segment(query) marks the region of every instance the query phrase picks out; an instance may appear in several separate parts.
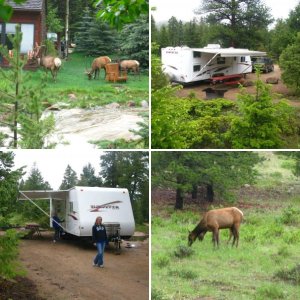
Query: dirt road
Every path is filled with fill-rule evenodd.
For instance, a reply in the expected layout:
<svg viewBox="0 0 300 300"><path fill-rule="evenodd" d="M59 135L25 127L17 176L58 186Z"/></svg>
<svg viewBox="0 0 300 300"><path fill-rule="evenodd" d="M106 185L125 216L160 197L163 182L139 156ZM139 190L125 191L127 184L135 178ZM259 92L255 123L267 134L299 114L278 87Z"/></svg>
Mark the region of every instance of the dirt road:
<svg viewBox="0 0 300 300"><path fill-rule="evenodd" d="M148 241L138 242L130 242L136 247L130 248L126 248L126 243L124 243L121 255L115 255L112 247L106 250L104 258L105 267L102 269L93 267L92 262L97 250L93 246L70 240L52 243L52 233L43 233L43 239L25 240L21 241L20 254L20 258L28 273L27 277L37 284L39 296L46 299L53 300L85 299L138 300L148 299L149 268L148 257Z"/></svg>

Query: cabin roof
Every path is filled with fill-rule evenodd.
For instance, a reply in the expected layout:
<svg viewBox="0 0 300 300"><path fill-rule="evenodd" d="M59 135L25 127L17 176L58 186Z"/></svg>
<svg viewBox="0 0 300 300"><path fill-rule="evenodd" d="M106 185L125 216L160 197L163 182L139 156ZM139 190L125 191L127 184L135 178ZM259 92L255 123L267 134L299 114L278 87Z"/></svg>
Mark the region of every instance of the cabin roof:
<svg viewBox="0 0 300 300"><path fill-rule="evenodd" d="M7 3L15 10L19 10L36 11L42 11L43 9L43 4L44 0L28 0L22 4L17 4L14 2L10 0L8 0Z"/></svg>

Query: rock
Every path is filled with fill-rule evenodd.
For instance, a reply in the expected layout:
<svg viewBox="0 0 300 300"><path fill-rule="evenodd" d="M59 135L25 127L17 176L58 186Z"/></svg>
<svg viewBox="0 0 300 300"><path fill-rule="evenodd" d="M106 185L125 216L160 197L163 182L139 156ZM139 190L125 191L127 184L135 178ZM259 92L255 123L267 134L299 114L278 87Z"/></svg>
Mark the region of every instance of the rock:
<svg viewBox="0 0 300 300"><path fill-rule="evenodd" d="M271 84L278 84L279 78L275 77L270 77L266 79L266 83Z"/></svg>
<svg viewBox="0 0 300 300"><path fill-rule="evenodd" d="M148 102L146 100L142 100L140 105L142 106L140 107L146 108L150 107L149 106Z"/></svg>
<svg viewBox="0 0 300 300"><path fill-rule="evenodd" d="M135 105L136 105L134 101L128 101L127 104L128 107L135 107Z"/></svg>
<svg viewBox="0 0 300 300"><path fill-rule="evenodd" d="M119 104L115 102L113 103L108 104L104 107L111 109L115 109L120 108L120 104Z"/></svg>
<svg viewBox="0 0 300 300"><path fill-rule="evenodd" d="M49 107L48 106L48 110L53 111L59 111L60 109L59 105L55 104L53 105Z"/></svg>
<svg viewBox="0 0 300 300"><path fill-rule="evenodd" d="M69 99L72 100L76 100L77 98L77 96L75 94L71 93L69 94L68 95Z"/></svg>
<svg viewBox="0 0 300 300"><path fill-rule="evenodd" d="M248 188L252 185L248 184L244 184L245 189L246 188Z"/></svg>
<svg viewBox="0 0 300 300"><path fill-rule="evenodd" d="M254 86L254 82L250 80L247 80L245 81L241 84L245 87L247 87Z"/></svg>

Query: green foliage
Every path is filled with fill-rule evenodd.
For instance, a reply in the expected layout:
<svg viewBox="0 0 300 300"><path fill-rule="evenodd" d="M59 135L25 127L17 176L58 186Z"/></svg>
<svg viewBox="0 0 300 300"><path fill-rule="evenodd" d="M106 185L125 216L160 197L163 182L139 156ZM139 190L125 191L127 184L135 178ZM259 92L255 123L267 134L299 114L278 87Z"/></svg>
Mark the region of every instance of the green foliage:
<svg viewBox="0 0 300 300"><path fill-rule="evenodd" d="M280 60L279 62L281 70L283 71L281 76L283 80L286 85L294 90L296 94L300 94L300 53L299 49L300 45L300 33L299 33L294 43L290 45L284 50L280 56Z"/></svg>
<svg viewBox="0 0 300 300"><path fill-rule="evenodd" d="M268 285L264 285L258 288L255 299L259 300L270 299L284 299L285 297L283 290L281 288L274 284L266 284Z"/></svg>
<svg viewBox="0 0 300 300"><path fill-rule="evenodd" d="M61 184L59 189L62 190L67 190L77 185L78 181L76 172L72 169L70 165L68 165L65 171L62 183Z"/></svg>
<svg viewBox="0 0 300 300"><path fill-rule="evenodd" d="M76 25L76 30L75 41L77 45L76 51L86 53L84 54L102 56L112 52L115 48L116 32L109 28L107 24L100 20L95 20L94 13L89 10L89 8L86 8L83 15L81 19Z"/></svg>
<svg viewBox="0 0 300 300"><path fill-rule="evenodd" d="M293 119L293 109L286 103L282 101L278 103L273 103L270 87L258 79L256 82L256 94L254 95L243 92L238 96L238 104L240 116L234 118L231 125L231 129L229 133L229 138L232 142L233 148L247 148L258 149L279 148L283 146L282 135L286 134L287 135L291 134L289 127L290 118Z"/></svg>
<svg viewBox="0 0 300 300"><path fill-rule="evenodd" d="M153 264L157 265L159 268L163 268L169 265L170 263L170 259L169 254L165 254L161 253L157 255L153 261Z"/></svg>
<svg viewBox="0 0 300 300"><path fill-rule="evenodd" d="M9 278L7 279L13 278L17 275L24 275L24 272L20 271L18 264L16 261L17 256L18 252L18 248L19 240L17 232L14 230L7 230L4 236L0 236L0 267L1 265L0 272L0 277L5 278Z"/></svg>
<svg viewBox="0 0 300 300"><path fill-rule="evenodd" d="M120 53L121 59L133 59L139 61L141 66L148 69L149 61L149 24L147 15L143 15L134 22L130 24L125 25L120 34Z"/></svg>
<svg viewBox="0 0 300 300"><path fill-rule="evenodd" d="M137 19L140 15L144 14L148 14L148 0L137 0L133 1L123 0L93 0L94 6L100 6L100 9L97 15L99 18L107 22L112 26L116 27L117 29L121 29L124 24L131 23Z"/></svg>
<svg viewBox="0 0 300 300"><path fill-rule="evenodd" d="M0 19L1 19L7 22L8 21L9 21L12 15L13 11L12 7L6 3L6 1L1 0L0 3ZM13 0L16 4L20 4L26 2L26 0Z"/></svg>
<svg viewBox="0 0 300 300"><path fill-rule="evenodd" d="M179 245L174 251L174 253L175 257L179 258L183 258L188 257L194 254L194 250L190 247L185 246L181 245Z"/></svg>
<svg viewBox="0 0 300 300"><path fill-rule="evenodd" d="M58 7L56 7L50 2L49 4L48 2L46 21L47 29L49 32L60 33L64 30L63 29L62 21L58 16Z"/></svg>
<svg viewBox="0 0 300 300"><path fill-rule="evenodd" d="M290 207L285 208L282 213L281 217L279 219L281 223L288 225L294 225L300 222L300 216L299 218L300 211L299 209L292 206L288 206Z"/></svg>
<svg viewBox="0 0 300 300"><path fill-rule="evenodd" d="M94 187L98 186L100 187L103 185L102 180L101 178L96 176L95 173L95 169L89 162L87 165L83 167L82 173L80 174L80 178L77 184L80 186L87 186Z"/></svg>
<svg viewBox="0 0 300 300"><path fill-rule="evenodd" d="M296 285L299 285L300 283L300 264L297 264L295 267L291 268L285 268L279 271L274 276L282 280L290 282Z"/></svg>

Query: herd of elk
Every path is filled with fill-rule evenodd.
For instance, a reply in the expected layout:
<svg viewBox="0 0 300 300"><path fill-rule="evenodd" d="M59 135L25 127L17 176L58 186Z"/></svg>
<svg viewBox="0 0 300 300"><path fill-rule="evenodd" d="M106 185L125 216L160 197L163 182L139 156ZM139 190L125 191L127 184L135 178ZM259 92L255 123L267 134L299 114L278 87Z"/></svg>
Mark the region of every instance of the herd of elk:
<svg viewBox="0 0 300 300"><path fill-rule="evenodd" d="M205 235L208 231L213 233L213 242L214 246L219 246L219 229L230 229L230 234L228 242L231 240L232 236L234 237L232 245L233 247L235 243L238 248L239 236L239 231L240 225L243 219L243 212L235 207L230 207L228 208L216 209L206 212L196 227L189 233L188 238L188 244L190 247L197 238L202 241Z"/></svg>
<svg viewBox="0 0 300 300"><path fill-rule="evenodd" d="M45 55L46 47L43 45L39 46L36 42L35 48L28 52L28 59L36 61L40 66L44 67L44 68L48 74L49 69L50 70L54 81L56 82L58 72L62 65L62 60L58 57L49 55ZM104 69L106 77L106 65L113 61L107 56L101 56L94 59L91 65L91 69L85 72L87 75L89 80L93 78L93 74L95 79L99 78L101 68ZM124 60L122 61L118 61L119 69L127 73L130 69L135 75L139 74L139 70L140 64L137 60Z"/></svg>

